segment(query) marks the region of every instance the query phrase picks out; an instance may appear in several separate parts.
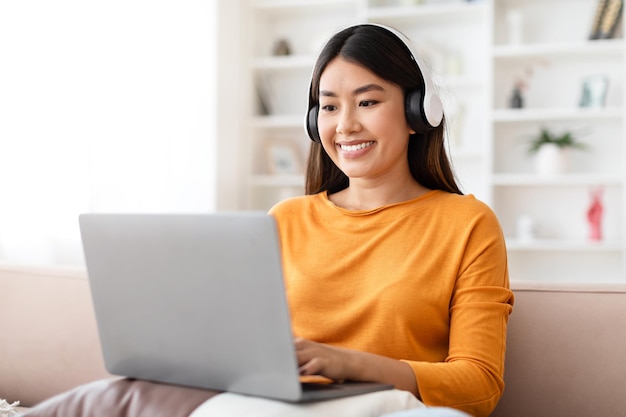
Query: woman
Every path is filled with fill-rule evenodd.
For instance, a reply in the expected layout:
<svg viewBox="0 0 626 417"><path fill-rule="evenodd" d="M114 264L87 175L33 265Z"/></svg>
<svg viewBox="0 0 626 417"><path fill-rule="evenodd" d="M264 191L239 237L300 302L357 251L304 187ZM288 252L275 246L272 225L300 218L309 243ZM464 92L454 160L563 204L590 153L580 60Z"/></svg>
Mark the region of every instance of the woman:
<svg viewBox="0 0 626 417"><path fill-rule="evenodd" d="M509 288L505 244L497 219L487 206L459 190L444 148L444 123L440 102L407 39L391 28L367 24L347 28L333 36L322 50L312 73L306 129L313 140L307 168L306 195L278 203L270 212L277 219L300 370L303 375L320 375L336 380L378 381L409 391L426 404L454 407L478 417L491 413L502 393L507 320L513 306L513 295Z"/></svg>

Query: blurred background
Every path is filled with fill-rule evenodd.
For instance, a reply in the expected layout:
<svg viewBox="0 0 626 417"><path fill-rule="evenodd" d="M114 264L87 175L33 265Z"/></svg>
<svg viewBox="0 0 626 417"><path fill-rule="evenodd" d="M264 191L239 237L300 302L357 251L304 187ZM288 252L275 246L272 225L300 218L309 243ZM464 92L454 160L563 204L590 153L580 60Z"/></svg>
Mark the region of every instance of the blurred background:
<svg viewBox="0 0 626 417"><path fill-rule="evenodd" d="M116 1L37 1L0 3L0 262L33 265L61 265L82 268L83 262L76 217L82 212L207 212L229 210L266 210L277 201L303 193L303 172L309 141L303 129L309 78L317 53L329 35L348 25L365 22L385 23L402 31L414 41L444 100L449 152L464 192L475 195L495 209L507 239L511 278L568 281L626 281L626 231L626 109L624 19L623 0L246 0Z"/></svg>

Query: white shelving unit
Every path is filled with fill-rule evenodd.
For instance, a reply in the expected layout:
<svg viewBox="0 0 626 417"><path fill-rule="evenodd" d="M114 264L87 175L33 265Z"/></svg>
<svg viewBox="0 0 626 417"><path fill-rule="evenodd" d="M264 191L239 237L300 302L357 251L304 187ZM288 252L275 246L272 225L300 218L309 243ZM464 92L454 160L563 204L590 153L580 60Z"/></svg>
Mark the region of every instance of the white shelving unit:
<svg viewBox="0 0 626 417"><path fill-rule="evenodd" d="M626 46L621 31L615 39L589 40L593 15L597 2L593 0L494 0L494 9L492 125L491 139L492 205L502 224L507 240L511 276L518 279L626 281L625 212L625 104L626 91L624 84ZM543 127L556 131L572 131L589 149L571 151L569 170L562 174L546 177L535 173L532 159L527 152L529 138ZM605 106L599 108L579 108L584 78L597 74L607 75L610 83ZM587 216L591 190L603 189L603 240L590 241ZM525 107L521 109L508 109L508 100L516 78L526 75ZM520 239L519 221L534 224L534 239ZM510 36L507 20L512 15L521 20L521 36ZM555 19L566 14L568 19Z"/></svg>
<svg viewBox="0 0 626 417"><path fill-rule="evenodd" d="M626 78L626 44L621 28L612 39L588 40L597 0L427 0L411 2L399 0L241 0L247 29L249 81L257 90L245 97L253 111L246 125L247 172L244 186L250 190L243 209L264 210L283 198L303 193L304 176L301 169L310 143L303 126L310 73L321 44L335 31L353 23L373 22L393 26L412 38L430 67L444 101L451 156L464 192L473 194L493 207L502 224L508 247L512 279L626 281ZM545 126L555 131L572 130L589 149L572 151L570 172L550 177L535 174L532 157L527 152L529 138ZM598 108L580 108L583 79L596 74L606 75L610 82L605 106ZM586 212L590 203L590 190L603 187L603 241L589 242ZM299 156L299 171L274 171L268 157L267 148L273 144L289 145ZM509 100L515 80L525 76L524 109L509 109ZM532 220L535 239L519 239L518 226L519 218ZM274 56L274 49L279 39L288 40L290 55ZM511 37L510 24L513 13L518 20L522 36ZM264 96L265 112L259 104L259 95Z"/></svg>
<svg viewBox="0 0 626 417"><path fill-rule="evenodd" d="M247 5L247 22L249 43L250 75L256 88L247 99L252 102L254 111L249 124L248 159L246 166L250 167L245 185L249 190L246 209L265 210L281 199L304 193L304 181L303 168L309 144L304 129L308 82L318 51L327 36L338 28L356 22L358 14L358 0L255 0L242 2ZM269 148L277 145L290 147L298 160L296 164L287 164L295 168L274 173ZM279 40L286 40L289 48L289 55L275 55L275 48Z"/></svg>

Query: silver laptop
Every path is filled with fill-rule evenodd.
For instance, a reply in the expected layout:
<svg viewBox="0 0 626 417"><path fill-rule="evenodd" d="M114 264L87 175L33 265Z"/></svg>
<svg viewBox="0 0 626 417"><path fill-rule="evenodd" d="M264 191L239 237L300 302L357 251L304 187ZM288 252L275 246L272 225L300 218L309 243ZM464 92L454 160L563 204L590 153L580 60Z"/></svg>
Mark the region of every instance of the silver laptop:
<svg viewBox="0 0 626 417"><path fill-rule="evenodd" d="M282 273L280 251L274 218L263 213L242 212L215 214L81 214L79 220L85 257L105 364L109 372L116 375L161 382L233 392L297 402L340 397L393 388L389 385L373 383L304 384L300 382Z"/></svg>

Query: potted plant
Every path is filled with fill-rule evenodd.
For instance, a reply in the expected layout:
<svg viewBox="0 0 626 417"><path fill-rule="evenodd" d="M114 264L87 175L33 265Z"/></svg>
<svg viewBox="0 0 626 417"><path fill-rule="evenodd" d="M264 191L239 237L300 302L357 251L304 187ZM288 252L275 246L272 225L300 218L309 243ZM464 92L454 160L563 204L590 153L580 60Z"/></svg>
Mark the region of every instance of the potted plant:
<svg viewBox="0 0 626 417"><path fill-rule="evenodd" d="M587 146L577 140L572 132L568 131L558 134L556 134L547 128L543 127L538 135L532 138L529 149L530 154L536 154L536 169L539 174L560 174L567 171L569 162L569 149L583 149Z"/></svg>

